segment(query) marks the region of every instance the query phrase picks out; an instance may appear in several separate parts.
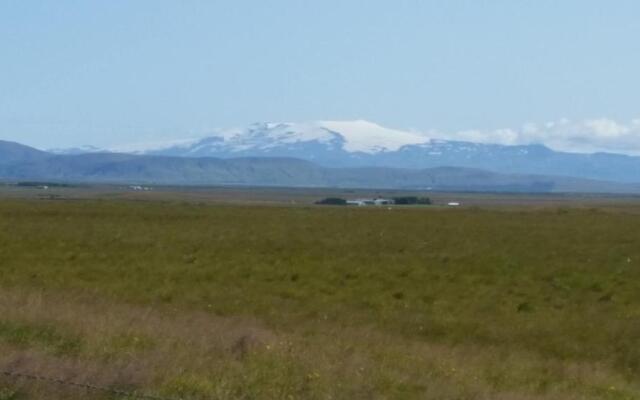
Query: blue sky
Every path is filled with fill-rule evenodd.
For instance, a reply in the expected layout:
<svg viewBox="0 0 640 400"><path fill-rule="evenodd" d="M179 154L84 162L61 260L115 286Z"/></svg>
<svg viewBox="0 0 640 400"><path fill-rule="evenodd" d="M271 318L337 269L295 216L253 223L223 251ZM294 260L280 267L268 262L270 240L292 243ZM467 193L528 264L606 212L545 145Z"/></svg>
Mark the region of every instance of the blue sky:
<svg viewBox="0 0 640 400"><path fill-rule="evenodd" d="M637 145L640 152L640 22L640 2L620 0L457 1L399 0L248 1L143 0L71 1L4 0L0 4L0 138L45 148L89 144L105 146L121 143L203 136L217 128L240 127L256 121L367 120L398 129L442 132L442 136L478 138L485 141L508 141L501 133L512 131L520 140L552 141L564 122L574 133L586 126L584 135L575 140L588 142L596 135L594 149ZM531 124L544 133L526 136ZM589 131L591 125L610 129ZM545 128L551 120L554 128Z"/></svg>

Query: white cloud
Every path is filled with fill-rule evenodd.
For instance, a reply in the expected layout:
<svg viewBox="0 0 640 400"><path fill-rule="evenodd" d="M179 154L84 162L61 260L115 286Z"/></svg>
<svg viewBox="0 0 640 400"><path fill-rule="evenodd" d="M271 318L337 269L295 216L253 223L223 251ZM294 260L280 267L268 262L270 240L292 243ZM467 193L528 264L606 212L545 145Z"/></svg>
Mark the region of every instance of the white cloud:
<svg viewBox="0 0 640 400"><path fill-rule="evenodd" d="M442 132L436 134L440 138L445 139L509 145L543 144L555 150L580 153L607 152L640 155L640 119L635 119L625 123L605 118L580 121L573 121L566 119L562 119L541 124L528 123L517 129L475 130L468 130L450 133Z"/></svg>

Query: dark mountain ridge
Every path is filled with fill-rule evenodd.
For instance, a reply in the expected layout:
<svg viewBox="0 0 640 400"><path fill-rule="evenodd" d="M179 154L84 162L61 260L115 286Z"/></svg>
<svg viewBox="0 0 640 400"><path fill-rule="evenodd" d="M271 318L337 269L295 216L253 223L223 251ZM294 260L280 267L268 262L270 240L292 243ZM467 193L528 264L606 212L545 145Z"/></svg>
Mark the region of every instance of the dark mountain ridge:
<svg viewBox="0 0 640 400"><path fill-rule="evenodd" d="M441 167L421 169L376 167L331 168L323 167L312 162L289 157L249 157L225 159L208 157L196 158L110 153L97 153L66 155L56 155L9 142L0 142L0 180L21 180L97 183L120 183L194 185L240 185L263 186L318 187L387 188L431 190L518 192L585 192L640 193L640 185L636 185L566 177L541 175L497 173L474 168L456 167Z"/></svg>

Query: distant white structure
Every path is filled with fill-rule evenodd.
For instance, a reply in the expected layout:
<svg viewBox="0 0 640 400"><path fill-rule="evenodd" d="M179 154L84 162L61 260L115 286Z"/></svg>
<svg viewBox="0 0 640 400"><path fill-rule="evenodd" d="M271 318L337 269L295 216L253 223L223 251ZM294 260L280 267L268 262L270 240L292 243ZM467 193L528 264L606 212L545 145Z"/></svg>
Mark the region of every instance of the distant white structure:
<svg viewBox="0 0 640 400"><path fill-rule="evenodd" d="M153 190L149 187L146 187L137 185L133 185L128 187L130 188L128 189L135 191L149 191Z"/></svg>
<svg viewBox="0 0 640 400"><path fill-rule="evenodd" d="M448 202L447 204L448 206L457 207L461 205L461 203L459 202Z"/></svg>
<svg viewBox="0 0 640 400"><path fill-rule="evenodd" d="M391 199L376 198L375 200L374 198L374 204L377 205L391 205L395 204L395 201Z"/></svg>
<svg viewBox="0 0 640 400"><path fill-rule="evenodd" d="M376 206L391 205L395 204L394 200L390 199L378 198L374 198L376 199L361 199L347 200L347 205L362 206L367 206L371 205Z"/></svg>

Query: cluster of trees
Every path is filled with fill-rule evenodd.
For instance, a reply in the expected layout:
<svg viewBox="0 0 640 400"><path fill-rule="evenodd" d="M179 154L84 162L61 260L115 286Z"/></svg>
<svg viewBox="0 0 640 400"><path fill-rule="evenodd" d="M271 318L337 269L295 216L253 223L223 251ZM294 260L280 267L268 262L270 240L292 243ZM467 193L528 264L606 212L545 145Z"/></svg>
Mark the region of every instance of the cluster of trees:
<svg viewBox="0 0 640 400"><path fill-rule="evenodd" d="M346 199L330 197L317 201L316 204L327 205L344 205L348 204Z"/></svg>
<svg viewBox="0 0 640 400"><path fill-rule="evenodd" d="M395 204L400 205L414 205L418 204L423 205L428 205L432 204L430 198L426 197L408 196L404 196L406 197L395 197L391 199L393 199Z"/></svg>

